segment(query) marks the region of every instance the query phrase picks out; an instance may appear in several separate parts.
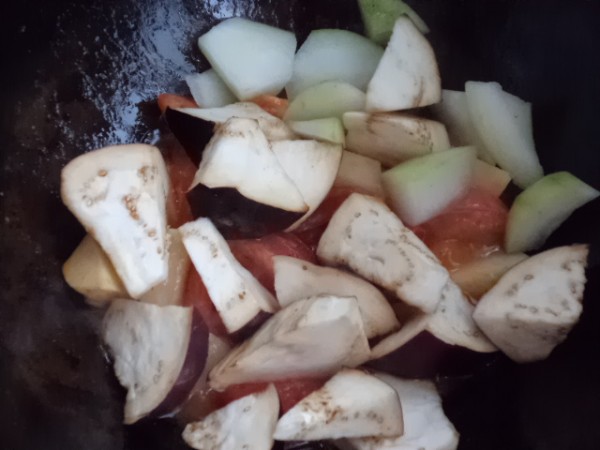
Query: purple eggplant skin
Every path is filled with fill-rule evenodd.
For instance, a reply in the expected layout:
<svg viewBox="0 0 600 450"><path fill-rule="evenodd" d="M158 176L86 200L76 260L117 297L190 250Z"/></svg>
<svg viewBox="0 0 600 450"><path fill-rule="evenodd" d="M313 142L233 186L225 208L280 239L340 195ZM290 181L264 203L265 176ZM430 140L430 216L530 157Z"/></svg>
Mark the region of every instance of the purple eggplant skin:
<svg viewBox="0 0 600 450"><path fill-rule="evenodd" d="M462 347L448 344L438 339L427 331L423 331L397 350L376 360L371 361L366 365L370 368L396 376L406 378L459 377L472 374L494 361L498 357L498 353L478 353Z"/></svg>
<svg viewBox="0 0 600 450"><path fill-rule="evenodd" d="M201 160L204 149L212 137L214 129L214 123L203 120L181 112L171 108L167 108L164 114L165 119L170 130L185 150L187 154L195 165L198 166Z"/></svg>
<svg viewBox="0 0 600 450"><path fill-rule="evenodd" d="M187 193L187 198L190 205L194 218L209 217L221 234L227 239L250 239L259 238L275 232L283 231L305 214L301 212L292 212L260 203L245 197L233 188L208 188L200 183Z"/></svg>
<svg viewBox="0 0 600 450"><path fill-rule="evenodd" d="M194 307L190 338L184 363L177 380L164 400L149 415L149 417L160 417L171 414L174 411L186 400L204 369L208 353L208 329L197 310Z"/></svg>
<svg viewBox="0 0 600 450"><path fill-rule="evenodd" d="M294 441L284 442L276 441L272 449L275 450L340 450L331 443L323 441Z"/></svg>

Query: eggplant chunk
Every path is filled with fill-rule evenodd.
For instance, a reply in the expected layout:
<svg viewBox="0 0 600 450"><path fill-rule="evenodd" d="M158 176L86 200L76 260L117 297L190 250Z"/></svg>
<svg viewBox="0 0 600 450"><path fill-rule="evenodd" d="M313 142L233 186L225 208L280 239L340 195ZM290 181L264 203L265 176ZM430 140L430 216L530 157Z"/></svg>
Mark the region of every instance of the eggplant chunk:
<svg viewBox="0 0 600 450"><path fill-rule="evenodd" d="M438 102L441 97L441 81L435 55L429 43L407 17L401 17L395 22L392 35L382 58L368 86L366 100L366 111L393 111L430 105Z"/></svg>
<svg viewBox="0 0 600 450"><path fill-rule="evenodd" d="M566 339L568 333L577 322L582 311L582 300L586 280L585 269L587 261L588 249L586 245L573 245L552 249L533 256L509 270L500 280L479 302L474 313L475 321L487 336L506 354L514 361L524 363L545 359L555 347Z"/></svg>
<svg viewBox="0 0 600 450"><path fill-rule="evenodd" d="M188 199L195 217L209 217L227 238L242 238L259 237L269 232L285 229L305 214L308 208L299 190L283 168L256 120L234 118L221 125L206 148L203 159L195 176L192 188L188 195Z"/></svg>
<svg viewBox="0 0 600 450"><path fill-rule="evenodd" d="M442 298L444 289L449 279L449 274L433 254L417 236L401 222L399 218L384 204L375 198L359 194L352 194L336 211L320 240L317 251L319 258L328 264L346 266L366 279L394 292L401 300L426 312L433 312Z"/></svg>
<svg viewBox="0 0 600 450"><path fill-rule="evenodd" d="M185 387L191 389L195 381L202 371L206 357L206 345L207 333L205 329L198 335L192 332L194 328L194 316L192 307L167 306L163 307L129 300L115 300L106 313L103 323L103 337L114 359L114 367L115 373L121 384L128 390L124 412L126 425L133 423L156 410L164 411L170 392L176 387L182 373L188 382ZM192 362L200 362L199 366L194 364L193 374L184 373L189 351L193 351ZM203 342L195 341L200 337ZM183 400L189 391L179 400Z"/></svg>
<svg viewBox="0 0 600 450"><path fill-rule="evenodd" d="M132 144L107 147L83 154L69 162L62 170L61 195L64 203L105 251L128 292L132 298L138 298L155 286L165 281L168 275L168 249L166 243L166 200L169 187L169 180L161 153L156 147L140 144Z"/></svg>
<svg viewBox="0 0 600 450"><path fill-rule="evenodd" d="M456 450L460 438L455 428L444 413L440 396L432 382L428 381L399 379L386 374L375 374L375 376L391 386L397 393L401 402L404 421L404 434L394 438L369 437L348 439L340 445L345 450Z"/></svg>
<svg viewBox="0 0 600 450"><path fill-rule="evenodd" d="M273 260L275 276L275 288L278 300L283 307L309 296L327 294L345 296L355 296L360 310L366 335L370 338L388 333L400 327L400 325L391 306L381 292L370 283L361 278L344 271L333 268L317 266L306 261L286 256L274 256Z"/></svg>
<svg viewBox="0 0 600 450"><path fill-rule="evenodd" d="M267 139L256 120L232 118L219 127L204 151L204 157L193 180L193 187L199 184L212 188L235 188L245 197L254 201L292 212L306 212L308 208L299 190L280 164Z"/></svg>
<svg viewBox="0 0 600 450"><path fill-rule="evenodd" d="M180 227L183 243L195 268L202 279L210 298L229 333L235 332L241 329L251 321L261 311L273 312L278 306L276 301L273 297L234 257L227 243L214 226L208 219L199 219Z"/></svg>
<svg viewBox="0 0 600 450"><path fill-rule="evenodd" d="M370 366L392 373L409 377L427 377L442 374L464 373L465 367L472 367L490 359L483 355L497 351L497 349L477 326L472 317L474 307L465 297L458 286L450 280L443 290L442 298L435 312L428 314L418 314L407 321L400 330L388 336L372 347Z"/></svg>
<svg viewBox="0 0 600 450"><path fill-rule="evenodd" d="M273 385L269 385L265 391L245 396L210 414L201 421L191 423L187 425L183 433L183 439L193 448L201 450L270 450L273 444L273 434L279 411L279 401L277 392Z"/></svg>
<svg viewBox="0 0 600 450"><path fill-rule="evenodd" d="M174 109L168 108L165 114L165 118L171 131L184 148L190 158L196 165L200 164L205 147L212 137L216 126L220 125L232 118L242 118L256 120L269 141L292 139L296 136L283 121L265 111L254 103L246 102L239 102L221 107L207 108L180 108Z"/></svg>
<svg viewBox="0 0 600 450"><path fill-rule="evenodd" d="M344 369L334 376L321 388L308 395L280 418L274 435L277 440L311 440L369 436L394 437L402 434L403 430L402 408L395 390L388 384L373 376L359 370Z"/></svg>
<svg viewBox="0 0 600 450"><path fill-rule="evenodd" d="M249 339L235 349L210 372L210 386L216 389L224 389L229 385L250 382L279 380L295 376L330 375L345 366L349 367L358 366L368 359L369 346L364 330L357 301L354 297L319 296L294 302L274 315Z"/></svg>

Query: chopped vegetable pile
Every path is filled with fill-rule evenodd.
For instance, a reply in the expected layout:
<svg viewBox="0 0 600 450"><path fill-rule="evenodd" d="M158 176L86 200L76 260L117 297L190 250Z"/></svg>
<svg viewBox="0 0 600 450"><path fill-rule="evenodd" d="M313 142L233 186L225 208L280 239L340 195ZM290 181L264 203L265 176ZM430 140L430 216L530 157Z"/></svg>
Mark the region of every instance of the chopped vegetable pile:
<svg viewBox="0 0 600 450"><path fill-rule="evenodd" d="M567 171L544 175L533 141L531 104L509 93L496 82L466 81L465 91L443 91L434 51L424 36L428 27L412 9L399 0L358 0L368 38L345 30L314 30L299 48L293 33L242 18L225 19L199 38L198 46L213 68L185 77L192 96L161 94L157 103L172 133L154 145L134 144L102 148L76 157L62 171L62 200L89 233L63 266L65 281L96 307L107 307L101 334L113 360L116 377L126 390L124 423L176 414L184 427L183 440L195 449L270 450L276 441L328 441L338 448L355 450L456 449L460 435L444 414L441 397L430 379L444 373L442 362L458 351L483 355L500 351L519 364L545 359L564 340L581 315L588 247L583 242L535 253L573 211L598 197L600 193ZM502 196L510 183L523 190L510 204Z"/></svg>

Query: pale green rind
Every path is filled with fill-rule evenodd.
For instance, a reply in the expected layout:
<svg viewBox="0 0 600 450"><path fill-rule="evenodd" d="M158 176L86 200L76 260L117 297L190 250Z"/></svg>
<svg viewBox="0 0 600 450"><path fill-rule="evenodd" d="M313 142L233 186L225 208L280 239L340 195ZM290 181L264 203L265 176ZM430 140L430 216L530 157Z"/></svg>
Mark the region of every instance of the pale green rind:
<svg viewBox="0 0 600 450"><path fill-rule="evenodd" d="M332 117L341 118L346 111L360 111L364 110L365 104L365 94L351 84L343 82L325 82L318 85L310 87L299 94L290 104L285 116L285 120L301 121L308 120Z"/></svg>
<svg viewBox="0 0 600 450"><path fill-rule="evenodd" d="M472 147L462 147L440 152L434 153L407 161L383 173L382 178L385 192L394 210L404 222L411 226L417 225L433 217L443 210L446 206L465 192L470 182L476 157L476 149Z"/></svg>
<svg viewBox="0 0 600 450"><path fill-rule="evenodd" d="M421 18L411 7L401 0L358 0L358 2L367 36L373 41L381 45L385 45L391 36L394 24L398 17L404 15L408 16L422 33L429 33L429 28Z"/></svg>
<svg viewBox="0 0 600 450"><path fill-rule="evenodd" d="M599 196L600 192L580 180L569 172L558 172L546 176L529 187L516 198L509 212L505 242L506 251L510 253L529 251L540 247L552 233L578 208Z"/></svg>
<svg viewBox="0 0 600 450"><path fill-rule="evenodd" d="M295 55L293 73L292 78L286 87L288 99L292 99L301 92L312 86L328 81L339 81L346 82L364 91L373 75L383 54L383 49L365 37L349 31L336 29L313 30Z"/></svg>
<svg viewBox="0 0 600 450"><path fill-rule="evenodd" d="M303 138L314 139L331 143L345 145L345 135L343 126L341 120L337 117L330 117L328 118L317 119L302 121L291 121L287 124L292 130L294 132Z"/></svg>

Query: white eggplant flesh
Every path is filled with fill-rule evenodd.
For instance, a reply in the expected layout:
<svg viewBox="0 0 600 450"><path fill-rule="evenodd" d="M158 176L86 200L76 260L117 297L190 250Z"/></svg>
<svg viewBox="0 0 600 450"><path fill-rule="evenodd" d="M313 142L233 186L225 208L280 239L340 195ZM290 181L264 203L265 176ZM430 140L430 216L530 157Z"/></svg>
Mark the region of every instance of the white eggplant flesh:
<svg viewBox="0 0 600 450"><path fill-rule="evenodd" d="M344 114L343 118L344 126L348 131L346 139L346 148L350 151L364 155L380 161L385 167L393 166L408 159L451 148L445 127L442 123L427 119L405 114L389 113L372 114L353 111Z"/></svg>
<svg viewBox="0 0 600 450"><path fill-rule="evenodd" d="M400 325L390 304L377 288L368 282L349 273L333 268L318 266L303 260L285 256L275 256L273 260L274 266L276 296L282 308L303 298L320 295L355 296L358 303L366 335L369 339L377 336L386 334L400 327Z"/></svg>
<svg viewBox="0 0 600 450"><path fill-rule="evenodd" d="M200 450L270 450L273 445L273 434L279 413L279 400L277 392L273 385L269 385L266 390L245 396L230 403L209 415L201 421L191 423L187 425L182 435L184 440L190 447Z"/></svg>
<svg viewBox="0 0 600 450"><path fill-rule="evenodd" d="M235 96L214 70L210 69L201 73L190 74L185 77L186 82L193 98L197 105L203 108L213 108L225 106L236 102L237 100Z"/></svg>
<svg viewBox="0 0 600 450"><path fill-rule="evenodd" d="M523 188L532 184L543 176L543 170L536 152L531 121L531 109L520 100L503 91L501 86L493 81L489 83L469 81L465 86L466 96L470 114L476 129L487 150L495 162L503 169L510 173L516 185Z"/></svg>
<svg viewBox="0 0 600 450"><path fill-rule="evenodd" d="M363 36L349 31L338 29L323 29L312 31L296 53L292 78L286 87L288 98L292 99L299 93L310 87L326 81L341 81L349 83L361 90L365 90L383 54L383 49Z"/></svg>
<svg viewBox="0 0 600 450"><path fill-rule="evenodd" d="M238 102L221 107L209 108L177 108L178 111L208 122L212 122L218 125L223 124L232 118L251 119L256 120L259 126L269 141L294 139L296 134L280 119L270 114L254 103L250 102Z"/></svg>
<svg viewBox="0 0 600 450"><path fill-rule="evenodd" d="M107 311L103 323L103 338L114 360L114 371L121 385L127 389L125 408L125 423L130 425L148 414L161 404L177 380L186 359L192 324L192 307L168 306L164 307L128 300L115 300Z"/></svg>
<svg viewBox="0 0 600 450"><path fill-rule="evenodd" d="M459 442L459 434L444 412L441 398L435 386L431 381L400 379L380 372L374 375L395 389L401 401L404 424L404 432L401 436L394 438L368 437L347 439L341 446L346 450L456 450Z"/></svg>
<svg viewBox="0 0 600 450"><path fill-rule="evenodd" d="M364 278L395 293L401 300L426 312L434 312L443 295L443 291L449 279L448 273L435 256L417 236L401 222L399 218L384 204L376 198L355 193L349 196L334 214L320 240L317 250L318 257L327 264L347 267Z"/></svg>
<svg viewBox="0 0 600 450"><path fill-rule="evenodd" d="M242 18L236 17L222 21L198 39L198 46L215 70L239 100L247 100L263 94L277 95L290 80L292 76L294 57L297 43L295 35L291 32Z"/></svg>
<svg viewBox="0 0 600 450"><path fill-rule="evenodd" d="M474 320L488 337L508 356L515 361L522 363L537 361L547 358L556 346L565 340L570 330L578 321L582 311L582 302L586 279L585 270L587 262L588 248L584 245L573 245L552 249L533 256L509 270L500 280L478 303L474 313Z"/></svg>
<svg viewBox="0 0 600 450"><path fill-rule="evenodd" d="M337 439L347 437L374 436L397 436L402 434L403 430L402 408L397 394L393 387L377 378L362 371L345 369L333 376L323 387L311 393L282 416L277 424L274 435L276 440L306 440Z"/></svg>
<svg viewBox="0 0 600 450"><path fill-rule="evenodd" d="M331 375L343 367L359 366L368 359L370 350L356 299L352 297L320 296L294 302L274 315L249 339L235 349L210 372L210 385L219 391L233 384L260 381L271 381L293 377Z"/></svg>
<svg viewBox="0 0 600 450"><path fill-rule="evenodd" d="M520 252L533 250L542 246L548 237L576 210L599 196L600 192L568 172L558 172L546 176L529 187L516 198L509 212L505 240L505 248L507 252Z"/></svg>
<svg viewBox="0 0 600 450"><path fill-rule="evenodd" d="M301 92L291 101L284 117L286 121L302 121L332 117L336 117L341 119L344 113L350 111L360 111L364 110L365 102L365 93L349 83L337 81L328 81L317 85L312 86Z"/></svg>
<svg viewBox="0 0 600 450"><path fill-rule="evenodd" d="M258 282L255 277L235 259L226 241L208 218L201 218L188 223L179 228L183 242L195 269L199 274L212 302L220 316L228 332L232 333L239 330L248 323L261 311L274 312L278 307L277 302L269 292Z"/></svg>
<svg viewBox="0 0 600 450"><path fill-rule="evenodd" d="M474 306L469 301L459 288L451 279L445 288L442 299L435 313L431 314L428 320L427 326L427 330L438 339L449 345L460 346L476 352L485 353L490 353L499 350L494 344L482 331L473 319Z"/></svg>
<svg viewBox="0 0 600 450"><path fill-rule="evenodd" d="M62 170L61 191L63 202L97 241L108 256L131 297L138 298L153 287L166 280L168 273L168 250L166 246L166 200L169 189L169 180L161 153L156 147L140 144L107 147L83 154L69 162Z"/></svg>
<svg viewBox="0 0 600 450"><path fill-rule="evenodd" d="M366 111L379 112L402 110L426 106L439 102L441 97L441 80L434 52L426 38L422 35L409 18L401 17L396 20L391 38L372 78L366 92Z"/></svg>
<svg viewBox="0 0 600 450"><path fill-rule="evenodd" d="M361 192L370 195L381 198L384 196L381 178L382 172L381 163L375 159L344 150L342 154L340 165L334 185L339 187L352 188L357 192Z"/></svg>
<svg viewBox="0 0 600 450"><path fill-rule="evenodd" d="M473 175L476 158L476 151L474 147L461 147L442 152L434 153L407 161L383 173L382 177L384 190L392 208L404 222L410 226L415 226L427 221L442 212L447 206L467 192L470 186Z"/></svg>
<svg viewBox="0 0 600 450"><path fill-rule="evenodd" d="M192 188L199 184L212 188L234 188L243 196L254 201L287 211L298 212L306 212L308 208L299 190L280 164L265 135L261 130L256 120L232 118L218 128L216 132L205 149L202 160L193 180Z"/></svg>
<svg viewBox="0 0 600 450"><path fill-rule="evenodd" d="M474 307L468 300L457 285L450 280L444 289L442 298L436 311L428 314L420 314L413 317L403 324L400 330L386 337L371 349L371 359L378 359L400 348L423 332L427 332L443 344L461 347L480 353L490 353L498 350L494 344L486 337L474 321L473 316Z"/></svg>
<svg viewBox="0 0 600 450"><path fill-rule="evenodd" d="M307 213L289 227L288 231L295 229L311 215L323 201L329 192L335 180L339 167L343 148L339 145L326 143L313 140L295 140L293 141L279 141L271 143L272 150L281 166L296 186L308 208Z"/></svg>

